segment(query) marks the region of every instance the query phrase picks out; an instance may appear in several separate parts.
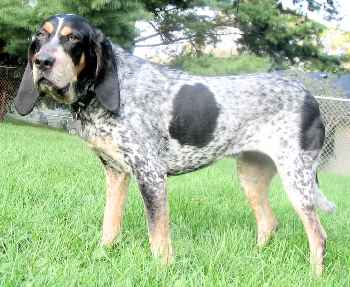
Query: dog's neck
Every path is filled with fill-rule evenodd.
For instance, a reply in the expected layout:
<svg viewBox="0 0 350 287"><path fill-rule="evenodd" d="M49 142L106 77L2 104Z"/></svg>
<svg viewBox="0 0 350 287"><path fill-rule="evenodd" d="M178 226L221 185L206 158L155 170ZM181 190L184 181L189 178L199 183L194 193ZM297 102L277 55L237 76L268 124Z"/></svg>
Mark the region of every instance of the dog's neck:
<svg viewBox="0 0 350 287"><path fill-rule="evenodd" d="M84 80L76 83L75 86L76 93L79 94L79 100L74 103L70 106L70 108L74 118L78 118L80 113L88 107L92 100L95 96L94 88L94 84L92 80Z"/></svg>
<svg viewBox="0 0 350 287"><path fill-rule="evenodd" d="M112 45L113 49L114 55L116 59L118 68L118 74L119 82L121 86L121 89L124 85L123 84L124 81L128 81L134 77L138 72L141 66L147 63L151 63L148 61L133 55L129 52L120 47L119 45L114 44Z"/></svg>
<svg viewBox="0 0 350 287"><path fill-rule="evenodd" d="M134 76L136 75L142 65L150 62L143 59L134 56L117 45L112 44L114 55L116 59L118 67L118 74L119 84L121 91L121 106L123 106L123 92L129 81L133 81ZM74 118L79 119L88 117L92 114L101 112L101 109L105 110L98 102L94 100L95 96L95 84L93 80L86 80L81 82L77 82L76 87L76 91L80 96L78 101L71 105L71 110ZM111 113L111 116L117 116L115 115Z"/></svg>
<svg viewBox="0 0 350 287"><path fill-rule="evenodd" d="M90 103L95 96L94 92L92 91L88 91L86 94L81 97L78 101L71 105L71 109L74 116L74 117L78 117L81 112L86 109L86 108Z"/></svg>

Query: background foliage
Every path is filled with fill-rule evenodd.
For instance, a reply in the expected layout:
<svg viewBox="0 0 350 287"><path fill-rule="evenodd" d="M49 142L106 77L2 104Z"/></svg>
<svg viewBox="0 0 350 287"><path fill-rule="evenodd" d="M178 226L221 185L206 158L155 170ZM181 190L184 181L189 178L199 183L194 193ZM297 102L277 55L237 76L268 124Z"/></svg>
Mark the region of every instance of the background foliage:
<svg viewBox="0 0 350 287"><path fill-rule="evenodd" d="M278 63L286 61L293 64L301 60L313 62L318 69L332 69L339 66L340 62L334 57L329 57L323 54L319 47L319 37L323 31L324 27L291 10L287 10L282 7L279 0L149 0L79 0L75 1L61 0L1 0L0 17L0 42L7 42L6 50L23 58L26 58L26 49L31 36L38 26L46 17L59 13L75 13L86 17L114 41L131 50L137 40L137 32L135 28L135 21L143 19L149 21L156 31L153 36L160 35L163 43L172 43L182 39L188 39L196 51L196 55L201 55L201 48L208 42L216 42L218 37L217 28L231 26L238 27L243 33L240 43L243 50L247 50L259 56L268 56ZM305 4L310 10L325 9L330 17L336 17L337 13L336 6L332 0L323 1L305 0L293 0L296 5ZM197 13L196 7L211 7L218 11L215 16L211 17Z"/></svg>
<svg viewBox="0 0 350 287"><path fill-rule="evenodd" d="M243 33L239 41L243 49L251 51L259 56L268 55L273 58L280 64L286 59L292 64L302 61L311 61L319 68L323 69L328 67L330 69L340 64L339 60L335 57L326 56L321 50L320 37L326 27L312 20L310 20L305 16L299 15L295 12L291 10L285 10L276 0L242 0L236 13L235 24Z"/></svg>
<svg viewBox="0 0 350 287"><path fill-rule="evenodd" d="M115 0L111 1L99 0L91 0L87 1L81 0L74 1L62 0L57 1L53 0L38 0L34 1L8 0L1 0L0 25L0 39L5 39L8 45L7 50L23 57L26 53L26 48L33 33L46 17L60 13L75 13L86 17L99 28L103 30L113 41L116 41L125 47L130 47L133 40L136 35L134 24L137 19L143 18L145 14L141 1L123 1Z"/></svg>

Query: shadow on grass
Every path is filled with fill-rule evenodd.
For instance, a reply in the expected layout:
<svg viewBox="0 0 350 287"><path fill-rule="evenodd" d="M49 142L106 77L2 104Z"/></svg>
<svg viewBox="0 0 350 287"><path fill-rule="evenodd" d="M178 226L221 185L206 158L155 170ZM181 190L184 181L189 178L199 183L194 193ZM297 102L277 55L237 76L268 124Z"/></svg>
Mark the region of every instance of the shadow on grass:
<svg viewBox="0 0 350 287"><path fill-rule="evenodd" d="M7 115L3 121L3 123L8 123L16 126L25 127L30 127L43 129L55 131L68 134L68 132L67 132L61 128L50 127L50 126L38 123L29 122L29 121L15 119Z"/></svg>

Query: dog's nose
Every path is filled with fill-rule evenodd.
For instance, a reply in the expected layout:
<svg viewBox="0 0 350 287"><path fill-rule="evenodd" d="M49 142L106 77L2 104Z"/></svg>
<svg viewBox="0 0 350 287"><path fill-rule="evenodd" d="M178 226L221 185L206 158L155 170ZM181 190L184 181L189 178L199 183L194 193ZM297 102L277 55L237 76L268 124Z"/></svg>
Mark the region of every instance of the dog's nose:
<svg viewBox="0 0 350 287"><path fill-rule="evenodd" d="M46 70L51 69L56 59L49 54L44 52L45 53L39 53L35 58L34 63L42 70Z"/></svg>

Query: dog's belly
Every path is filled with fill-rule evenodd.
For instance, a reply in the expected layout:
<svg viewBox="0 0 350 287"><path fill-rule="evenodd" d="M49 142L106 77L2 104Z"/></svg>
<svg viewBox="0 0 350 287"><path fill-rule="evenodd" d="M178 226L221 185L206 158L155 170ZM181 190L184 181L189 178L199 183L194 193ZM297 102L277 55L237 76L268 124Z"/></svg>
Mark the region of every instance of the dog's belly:
<svg viewBox="0 0 350 287"><path fill-rule="evenodd" d="M169 148L165 154L163 159L165 160L167 167L167 173L170 175L176 175L190 172L201 168L207 166L216 161L224 157L226 153L227 148L227 144L210 144L204 147L199 148L194 146L186 145L180 145L175 141L171 140L169 144Z"/></svg>

